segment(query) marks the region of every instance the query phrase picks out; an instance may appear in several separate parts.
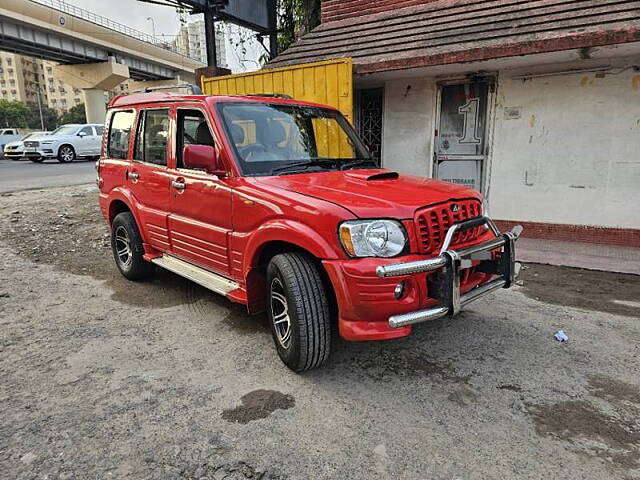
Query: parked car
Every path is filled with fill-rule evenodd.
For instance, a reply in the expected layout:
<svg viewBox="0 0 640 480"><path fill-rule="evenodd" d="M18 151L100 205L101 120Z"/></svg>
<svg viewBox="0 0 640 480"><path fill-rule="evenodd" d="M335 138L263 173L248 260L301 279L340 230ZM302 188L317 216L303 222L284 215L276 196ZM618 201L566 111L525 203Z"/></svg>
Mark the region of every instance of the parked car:
<svg viewBox="0 0 640 480"><path fill-rule="evenodd" d="M24 142L24 156L34 162L40 163L47 159L57 158L58 161L62 163L72 162L77 158L98 158L100 154L101 142L101 138L103 131L103 125L95 124L70 124L59 127L44 138L30 139Z"/></svg>
<svg viewBox="0 0 640 480"><path fill-rule="evenodd" d="M19 129L15 128L5 128L0 130L0 152L4 152L4 149L6 145L12 142L20 140L24 134Z"/></svg>
<svg viewBox="0 0 640 480"><path fill-rule="evenodd" d="M18 160L24 157L24 141L30 139L35 140L37 137L49 135L51 132L34 132L24 135L20 140L14 141L9 143L4 146L4 156L13 160Z"/></svg>
<svg viewBox="0 0 640 480"><path fill-rule="evenodd" d="M189 95L150 93L117 97L110 102L107 123L109 130L97 168L101 210L111 229L111 244L117 268L129 280L141 280L152 274L155 265L168 269L246 306L251 314L266 310L278 355L289 368L298 372L320 366L328 359L334 323L343 339L358 341L393 339L410 335L413 324L453 315L470 302L494 290L511 286L517 273L513 250L522 228L502 234L484 211L482 194L457 184L401 174L378 167L346 119L332 107L278 98Z"/></svg>

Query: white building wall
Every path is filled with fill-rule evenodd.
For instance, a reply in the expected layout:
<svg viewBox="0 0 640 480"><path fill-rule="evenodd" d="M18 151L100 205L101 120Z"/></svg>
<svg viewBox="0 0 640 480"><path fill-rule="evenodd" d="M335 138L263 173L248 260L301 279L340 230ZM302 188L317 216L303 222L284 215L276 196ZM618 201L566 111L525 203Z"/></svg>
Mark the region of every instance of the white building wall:
<svg viewBox="0 0 640 480"><path fill-rule="evenodd" d="M498 219L614 227L640 228L640 84L640 76L632 71L598 78L594 73L577 74L538 78L525 81L512 78L520 72L508 71L499 74L495 114L495 129L491 161L489 199L493 216ZM507 107L521 107L521 118L512 120L504 118Z"/></svg>
<svg viewBox="0 0 640 480"><path fill-rule="evenodd" d="M575 74L540 78L525 81L512 78L525 72L501 71L498 76L494 110L490 113L493 130L488 168L486 175L491 214L495 219L640 229L640 74L630 71L598 79L594 73ZM405 173L426 176L431 175L433 134L437 95L437 82L435 77L386 81L385 88L383 150L383 167ZM507 119L504 109L513 109L520 112L520 119Z"/></svg>
<svg viewBox="0 0 640 480"><path fill-rule="evenodd" d="M409 174L424 176L429 176L431 172L432 154L432 140L434 129L433 123L436 97L436 83L431 77L388 81L385 86L382 163L385 168Z"/></svg>

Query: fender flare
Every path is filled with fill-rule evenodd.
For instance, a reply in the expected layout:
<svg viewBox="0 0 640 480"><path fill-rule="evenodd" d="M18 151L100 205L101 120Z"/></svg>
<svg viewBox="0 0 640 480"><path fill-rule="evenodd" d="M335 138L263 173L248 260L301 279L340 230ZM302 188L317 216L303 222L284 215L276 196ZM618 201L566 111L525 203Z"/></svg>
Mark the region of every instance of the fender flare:
<svg viewBox="0 0 640 480"><path fill-rule="evenodd" d="M108 195L108 207L107 214L110 213L112 203L115 201L122 201L133 215L140 232L143 237L143 241L146 241L145 237L145 232L143 232L143 227L140 221L138 206L139 204L131 192L120 187L115 187Z"/></svg>
<svg viewBox="0 0 640 480"><path fill-rule="evenodd" d="M267 243L275 241L289 243L309 252L317 258L323 260L341 258L339 246L332 246L324 237L311 227L301 222L282 219L278 219L267 222L249 235L249 240L245 247L245 254L243 262L243 271L246 276L256 265L262 249Z"/></svg>

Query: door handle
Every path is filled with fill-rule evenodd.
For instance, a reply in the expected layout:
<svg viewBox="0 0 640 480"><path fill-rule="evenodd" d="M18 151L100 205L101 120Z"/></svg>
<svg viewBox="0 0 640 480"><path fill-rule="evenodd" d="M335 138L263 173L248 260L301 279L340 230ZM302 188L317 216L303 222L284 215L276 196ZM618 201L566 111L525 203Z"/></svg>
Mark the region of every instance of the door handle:
<svg viewBox="0 0 640 480"><path fill-rule="evenodd" d="M127 172L127 178L133 180L138 180L140 177L140 175L136 172Z"/></svg>
<svg viewBox="0 0 640 480"><path fill-rule="evenodd" d="M183 182L177 181L172 181L171 184L176 190L180 190L181 191L185 190L186 186L187 185Z"/></svg>

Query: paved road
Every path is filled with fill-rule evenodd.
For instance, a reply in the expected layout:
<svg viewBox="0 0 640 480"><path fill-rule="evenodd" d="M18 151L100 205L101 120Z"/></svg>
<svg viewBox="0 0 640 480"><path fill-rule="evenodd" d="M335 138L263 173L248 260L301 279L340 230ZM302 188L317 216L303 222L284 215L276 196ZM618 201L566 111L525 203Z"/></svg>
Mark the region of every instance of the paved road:
<svg viewBox="0 0 640 480"><path fill-rule="evenodd" d="M90 183L95 181L96 175L93 160L87 161L81 160L68 164L62 164L54 160L50 160L40 164L29 161L16 161L0 159L0 193L5 193L33 189Z"/></svg>

